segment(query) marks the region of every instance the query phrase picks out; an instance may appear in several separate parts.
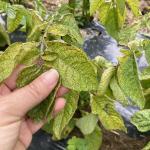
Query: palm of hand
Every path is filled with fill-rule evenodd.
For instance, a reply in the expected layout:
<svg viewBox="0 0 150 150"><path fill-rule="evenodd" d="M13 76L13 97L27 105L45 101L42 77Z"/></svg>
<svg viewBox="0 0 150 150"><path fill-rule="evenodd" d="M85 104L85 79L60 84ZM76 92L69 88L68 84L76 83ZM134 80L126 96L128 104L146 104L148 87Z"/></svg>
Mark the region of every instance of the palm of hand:
<svg viewBox="0 0 150 150"><path fill-rule="evenodd" d="M0 139L0 147L4 150L13 150L11 149L20 150L25 150L30 144L32 139L32 135L41 128L44 123L43 122L37 123L36 123L32 120L26 116L25 117L26 112L39 103L47 96L48 92L43 94L40 88L38 88L42 86L45 87L43 85L45 81L42 81L42 78L40 77L32 84L20 90L16 89L16 81L18 73L22 70L23 66L19 65L14 71L10 77L3 82L0 86ZM64 106L66 101L62 98L59 98L68 91L66 88L61 87L58 91L57 96L58 98L56 100L54 108L54 112L56 113L60 111ZM53 85L50 87L48 87L49 92L56 86L58 78L56 74L55 83L53 80ZM24 103L24 99L29 101ZM36 101L34 100L39 99L39 101L34 102ZM18 99L22 100L22 104L19 100ZM37 85L38 81L39 83L39 87ZM38 95L40 94L41 96Z"/></svg>

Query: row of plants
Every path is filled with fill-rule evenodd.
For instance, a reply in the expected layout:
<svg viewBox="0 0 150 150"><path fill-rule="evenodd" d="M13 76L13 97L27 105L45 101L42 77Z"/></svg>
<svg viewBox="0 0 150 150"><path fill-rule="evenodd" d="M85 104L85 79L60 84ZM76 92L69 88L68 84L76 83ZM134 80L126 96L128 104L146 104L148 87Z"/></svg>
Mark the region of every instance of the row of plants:
<svg viewBox="0 0 150 150"><path fill-rule="evenodd" d="M63 5L55 11L49 12L43 4L42 0L35 0L34 8L30 9L21 4L22 1L9 1L0 0L0 13L5 15L6 25L0 24L0 47L7 47L4 52L0 52L0 83L7 78L18 64L25 64L26 68L20 73L17 82L17 87L22 87L28 84L41 74L52 67L59 71L60 77L59 82L57 86L49 96L39 105L26 114L36 121L45 119L48 121L42 129L53 135L53 139L58 140L65 138L77 127L81 136L73 136L68 142L67 150L97 150L101 147L102 141L102 130L99 124L101 123L104 128L109 131L119 131L127 132L123 119L116 110L115 103L118 102L125 106L136 106L141 110L132 117L131 121L137 128L140 132L145 132L150 130L150 104L149 100L150 94L150 67L148 66L141 71L138 67L137 59L144 54L149 65L150 63L150 40L136 39L137 33L144 29L150 30L150 13L142 16L139 9L139 1L125 0L84 0L79 2L78 0L70 0L68 4ZM78 25L82 26L92 18L96 13L100 21L106 28L109 34L116 39L123 48L121 50L122 56L118 58L118 64L113 64L101 56L97 56L93 61L88 58L82 49L83 40ZM57 90L62 85L70 89L70 92L65 95L67 102L65 108L53 119L52 112ZM18 42L12 43L9 35L17 30L26 33L26 43ZM135 19L132 24L125 24L127 13L127 8L133 12ZM150 143L143 149L144 150L150 149ZM147 35L147 33L142 34Z"/></svg>

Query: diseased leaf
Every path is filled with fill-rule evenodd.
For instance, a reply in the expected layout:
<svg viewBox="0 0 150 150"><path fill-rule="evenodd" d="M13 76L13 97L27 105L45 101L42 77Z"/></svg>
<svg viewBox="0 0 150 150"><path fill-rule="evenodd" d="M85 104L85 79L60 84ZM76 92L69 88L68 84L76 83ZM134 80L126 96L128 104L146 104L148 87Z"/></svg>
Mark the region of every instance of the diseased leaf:
<svg viewBox="0 0 150 150"><path fill-rule="evenodd" d="M109 85L110 81L113 76L115 71L115 67L110 67L105 70L104 71L101 77L101 78L97 92L98 95L100 96L104 95Z"/></svg>
<svg viewBox="0 0 150 150"><path fill-rule="evenodd" d="M54 23L52 24L57 24L65 26L65 27L68 31L69 37L70 35L69 39L67 38L63 39L68 43L74 44L77 45L77 43L80 47L83 43L83 40L78 26L73 14L72 14L69 6L67 5L61 5L63 6L58 9L60 10L57 10L56 14L50 18L50 22L51 21Z"/></svg>
<svg viewBox="0 0 150 150"><path fill-rule="evenodd" d="M117 75L119 84L121 88L124 92L125 94L130 100L133 104L133 105L140 106L138 107L143 108L145 104L145 100L142 89L141 85L139 81L138 73L137 69L137 65L136 63L134 54L130 54L130 55L125 56L121 58L120 57L119 64L120 64L117 71Z"/></svg>
<svg viewBox="0 0 150 150"><path fill-rule="evenodd" d="M145 109L140 111L136 113L135 113L131 120L132 123L136 126L139 131L144 132L149 131L150 129L150 109Z"/></svg>
<svg viewBox="0 0 150 150"><path fill-rule="evenodd" d="M71 90L68 94L67 93L65 97L66 101L66 104L63 110L58 114L54 120L53 129L54 137L55 135L56 139L60 139L61 137L61 135L63 131L73 116L77 108L78 100L79 96L78 92L72 91Z"/></svg>
<svg viewBox="0 0 150 150"><path fill-rule="evenodd" d="M14 6L15 7L11 6L13 7L9 7L7 10L8 15L10 12L11 13L14 15L9 15L7 17L7 29L9 33L10 33L16 30L20 24L23 18L22 9L19 8Z"/></svg>
<svg viewBox="0 0 150 150"><path fill-rule="evenodd" d="M94 130L96 126L98 119L97 115L91 114L87 114L89 115L83 116L83 117L76 121L76 125L84 135L91 134Z"/></svg>
<svg viewBox="0 0 150 150"><path fill-rule="evenodd" d="M98 115L101 122L105 129L106 128L108 130L119 130L126 131L126 128L125 128L123 120L119 114L115 109L114 102L112 100L105 96L96 96L92 95L91 98L91 104L92 112L93 114L97 114Z"/></svg>
<svg viewBox="0 0 150 150"><path fill-rule="evenodd" d="M150 64L150 40L144 40L143 43L143 48L145 52L145 56L149 64Z"/></svg>
<svg viewBox="0 0 150 150"><path fill-rule="evenodd" d="M61 77L62 81L62 85L71 89L78 91L85 91L96 90L98 85L97 76L94 69L93 65L84 53L84 52L76 47L65 44L67 43L55 42L49 42L47 45L48 47L45 52L49 51L49 55L53 56L54 55L56 56L57 54L57 59L56 59L53 61L50 60L49 62L47 59L46 64L49 65L50 65L58 71ZM46 56L48 60L48 55L45 53L43 57L44 60Z"/></svg>
<svg viewBox="0 0 150 150"><path fill-rule="evenodd" d="M31 66L24 68L19 75L17 79L17 87L19 88L23 87L31 82L35 79L41 74L43 73L43 70L41 66L35 65L31 65Z"/></svg>
<svg viewBox="0 0 150 150"><path fill-rule="evenodd" d="M117 80L115 76L111 79L110 86L110 87L116 100L118 101L124 105L129 105L129 102L126 96L120 87Z"/></svg>
<svg viewBox="0 0 150 150"><path fill-rule="evenodd" d="M28 42L29 43L15 43L8 47L5 51L0 57L0 82L1 82L9 76L12 72L15 67L19 64L26 64L30 65L36 60L39 55L39 50L35 47L37 46L36 43L32 43Z"/></svg>
<svg viewBox="0 0 150 150"><path fill-rule="evenodd" d="M142 110L134 114L134 115L131 120L132 123L136 126L138 130L142 132L146 132L150 130L150 109L144 109L146 110Z"/></svg>

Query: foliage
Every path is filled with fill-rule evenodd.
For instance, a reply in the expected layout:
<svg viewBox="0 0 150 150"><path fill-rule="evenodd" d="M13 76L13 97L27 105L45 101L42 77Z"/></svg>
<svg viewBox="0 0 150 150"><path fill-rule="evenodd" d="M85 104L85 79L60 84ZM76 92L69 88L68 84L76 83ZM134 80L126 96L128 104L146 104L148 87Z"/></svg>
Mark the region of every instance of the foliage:
<svg viewBox="0 0 150 150"><path fill-rule="evenodd" d="M142 27L150 27L147 23L149 19L149 13L132 26L126 26L122 29L125 21L127 5L132 11L135 16L140 16L138 7L139 3L138 0L134 1L130 0L112 0L108 1L96 0L84 0L83 3L84 8L82 14L89 18L89 13L94 14L97 10L100 21L104 24L108 32L117 39L120 43L128 48L121 50L122 54L118 59L118 64L114 65L103 57L99 56L92 60L88 58L82 49L83 40L74 16L76 13L76 6L71 3L76 1L70 1L69 4L72 8L67 5L63 5L54 12L50 12L46 9L41 0L35 0L35 9L28 9L22 5L0 1L0 12L6 14L6 26L0 24L0 47L8 46L0 56L0 82L3 82L12 72L17 65L22 64L26 66L19 75L17 81L17 87L23 87L31 82L42 73L52 68L56 69L60 75L59 82L51 94L40 104L27 113L34 121L48 120L43 129L47 132L52 134L55 140L59 140L67 137L76 126L82 135L81 137L73 137L69 140L67 150L98 150L102 142L102 132L99 123L107 130L112 131L116 131L120 130L125 132L127 131L121 116L116 110L115 105L118 102L125 106L136 106L141 110L134 115L131 122L142 132L148 131L150 127L149 123L150 109L149 99L150 95L150 70L149 67L140 72L137 65L137 59L144 53L149 64L150 62L150 40L135 40L136 32ZM66 104L65 108L53 119L52 112L58 88L62 85L70 89L69 93L65 94ZM10 34L19 30L27 35L25 44L21 42L11 43Z"/></svg>
<svg viewBox="0 0 150 150"><path fill-rule="evenodd" d="M111 0L107 1L101 0L90 0L90 14L93 15L97 10L99 18L102 23L106 28L109 34L118 39L118 34L120 30L123 26L126 18L127 10L126 12L127 6L127 5L129 6L135 16L136 16L140 15L139 6L139 0L131 1L133 0Z"/></svg>

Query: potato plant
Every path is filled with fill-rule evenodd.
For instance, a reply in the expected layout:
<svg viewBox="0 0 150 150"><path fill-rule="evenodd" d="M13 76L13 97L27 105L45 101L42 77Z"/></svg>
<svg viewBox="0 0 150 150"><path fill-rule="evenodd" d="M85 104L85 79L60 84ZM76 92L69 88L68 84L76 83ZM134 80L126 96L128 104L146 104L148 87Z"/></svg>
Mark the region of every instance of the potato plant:
<svg viewBox="0 0 150 150"><path fill-rule="evenodd" d="M0 1L0 13L5 15L6 21L6 25L0 24L0 47L8 46L3 53L1 50L0 59L0 82L6 79L17 65L22 64L26 66L19 75L17 81L18 89L28 84L44 72L52 68L56 69L60 75L59 83L53 91L43 102L33 109L29 111L27 115L37 122L46 118L47 122L43 128L45 131L53 135L53 139L58 140L65 138L70 134L75 127L77 127L83 136L80 137L74 136L69 140L67 150L98 150L101 145L103 135L99 123L100 122L105 129L111 131L119 131L127 132L123 119L116 110L115 103L118 102L125 106L134 106L139 107L140 111L135 114L132 119L132 123L141 131L144 132L150 130L150 108L148 104L149 102L150 90L150 71L149 66L140 72L137 63L137 58L144 54L149 64L150 62L150 40L136 40L136 33L143 27L150 29L150 13L141 18L137 0L134 2L131 0L114 0L110 1L94 0L90 0L90 12L92 16L97 11L99 14L101 22L103 23L110 34L117 39L120 45L126 46L127 47L121 50L122 54L118 59L118 64L113 64L101 56L97 56L95 59L91 60L88 58L82 49L83 40L71 8L67 5L63 5L55 11L49 12L45 7L40 0L35 1L36 5L34 9L27 8L22 5ZM68 87L71 90L65 95L65 99L67 100L65 108L54 118L52 115L53 106L57 91L60 86ZM125 21L125 15L127 7L126 2L138 20L137 22L127 26L123 26ZM26 42L18 42L12 43L9 35L17 30L24 32L26 36Z"/></svg>

